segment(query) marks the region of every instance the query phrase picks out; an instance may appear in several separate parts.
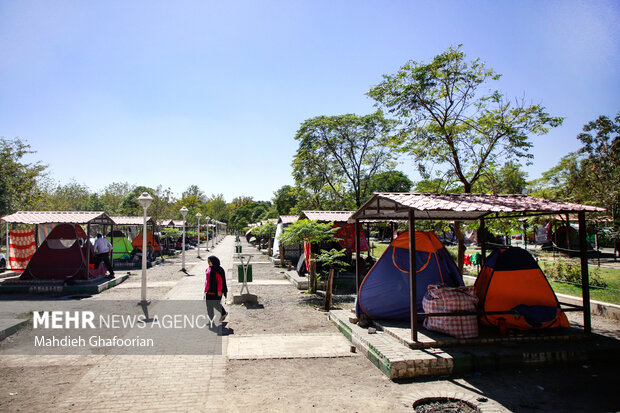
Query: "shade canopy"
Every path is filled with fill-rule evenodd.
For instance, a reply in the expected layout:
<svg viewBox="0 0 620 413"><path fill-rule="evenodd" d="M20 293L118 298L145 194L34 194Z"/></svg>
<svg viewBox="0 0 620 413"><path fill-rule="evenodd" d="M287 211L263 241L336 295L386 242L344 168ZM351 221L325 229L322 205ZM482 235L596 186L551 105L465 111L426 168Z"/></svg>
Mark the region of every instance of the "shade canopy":
<svg viewBox="0 0 620 413"><path fill-rule="evenodd" d="M23 224L37 224L60 223L114 225L117 223L104 212L98 211L18 211L16 213L2 217L1 221L6 223Z"/></svg>
<svg viewBox="0 0 620 413"><path fill-rule="evenodd" d="M312 221L323 222L347 222L350 218L354 211L302 211L298 219L307 219Z"/></svg>
<svg viewBox="0 0 620 413"><path fill-rule="evenodd" d="M144 218L140 216L141 217L129 216L112 216L112 218L117 225L126 226L139 226L143 225ZM154 225L155 221L151 217L147 217L146 221L147 225Z"/></svg>
<svg viewBox="0 0 620 413"><path fill-rule="evenodd" d="M416 219L441 220L476 220L493 213L511 213L523 215L532 215L548 213L602 212L606 210L598 207L562 202L552 201L519 194L502 195L474 194L399 193L374 193L369 200L350 216L349 221L360 220L407 220L410 209L414 211Z"/></svg>

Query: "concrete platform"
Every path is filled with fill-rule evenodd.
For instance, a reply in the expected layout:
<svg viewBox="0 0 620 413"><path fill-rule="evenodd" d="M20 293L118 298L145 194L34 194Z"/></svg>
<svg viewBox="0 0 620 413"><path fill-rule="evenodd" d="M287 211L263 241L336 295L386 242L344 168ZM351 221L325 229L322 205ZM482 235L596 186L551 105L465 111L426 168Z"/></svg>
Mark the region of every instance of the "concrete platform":
<svg viewBox="0 0 620 413"><path fill-rule="evenodd" d="M0 285L0 293L35 294L43 293L44 294L48 293L61 295L80 294L97 294L105 290L113 287L121 283L127 279L130 275L126 274L112 279L102 278L85 283L81 283L72 285L65 285L61 282L53 282L45 280L22 281L18 280L7 280Z"/></svg>
<svg viewBox="0 0 620 413"><path fill-rule="evenodd" d="M237 305L244 304L256 305L258 303L257 296L253 294L241 294L239 295L233 295L232 303Z"/></svg>
<svg viewBox="0 0 620 413"><path fill-rule="evenodd" d="M27 325L30 319L0 319L0 341L11 335L15 333L20 329Z"/></svg>
<svg viewBox="0 0 620 413"><path fill-rule="evenodd" d="M297 288L300 290L307 290L308 288L308 281L307 277L300 277L296 271L294 270L290 270L292 271L285 271L284 274L289 281Z"/></svg>
<svg viewBox="0 0 620 413"><path fill-rule="evenodd" d="M620 360L620 341L598 335L580 335L570 339L563 337L557 340L539 338L539 341L526 341L516 338L499 342L488 342L482 341L466 344L455 341L446 346L441 342L419 348L412 348L402 339L396 338L398 334L381 331L379 326L376 334L369 334L368 330L350 322L351 312L347 310L331 310L329 317L350 342L390 379L399 379L461 374L487 370L498 370L515 368L520 366L569 362L581 362L589 360ZM428 343L435 340L423 333L419 333L419 341Z"/></svg>

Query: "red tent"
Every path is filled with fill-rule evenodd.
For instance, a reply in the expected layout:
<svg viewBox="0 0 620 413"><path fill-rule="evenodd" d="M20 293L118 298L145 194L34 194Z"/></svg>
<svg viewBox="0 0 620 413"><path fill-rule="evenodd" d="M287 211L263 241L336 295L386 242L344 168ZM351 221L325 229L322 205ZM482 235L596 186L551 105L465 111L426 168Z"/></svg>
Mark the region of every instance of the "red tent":
<svg viewBox="0 0 620 413"><path fill-rule="evenodd" d="M70 278L77 280L86 280L98 277L105 274L105 266L101 263L97 269L91 268L88 264L88 259L94 261L94 248L80 225L63 223L56 226L33 255L20 279L25 280L39 279L44 280L63 280Z"/></svg>

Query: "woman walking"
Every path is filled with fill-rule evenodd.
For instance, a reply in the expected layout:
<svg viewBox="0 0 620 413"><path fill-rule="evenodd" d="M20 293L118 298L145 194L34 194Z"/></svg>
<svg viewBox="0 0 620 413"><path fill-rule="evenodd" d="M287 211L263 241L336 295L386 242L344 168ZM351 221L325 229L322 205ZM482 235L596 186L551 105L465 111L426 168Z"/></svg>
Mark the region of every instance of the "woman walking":
<svg viewBox="0 0 620 413"><path fill-rule="evenodd" d="M221 304L221 298L227 296L227 290L225 272L220 264L220 260L215 256L208 257L208 266L206 271L205 290L204 289L208 316L212 324L214 321L214 307L220 314L220 322L223 322L228 314Z"/></svg>

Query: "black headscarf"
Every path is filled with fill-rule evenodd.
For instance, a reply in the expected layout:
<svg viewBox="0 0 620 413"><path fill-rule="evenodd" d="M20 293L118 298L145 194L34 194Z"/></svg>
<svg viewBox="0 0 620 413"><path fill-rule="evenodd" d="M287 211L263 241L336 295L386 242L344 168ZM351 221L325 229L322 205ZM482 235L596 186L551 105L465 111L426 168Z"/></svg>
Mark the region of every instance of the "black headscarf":
<svg viewBox="0 0 620 413"><path fill-rule="evenodd" d="M225 270L221 267L219 258L215 256L209 256L208 259L211 263L212 264L211 269L212 272L219 273L222 279L222 293L226 298L228 289L227 288L225 273Z"/></svg>

